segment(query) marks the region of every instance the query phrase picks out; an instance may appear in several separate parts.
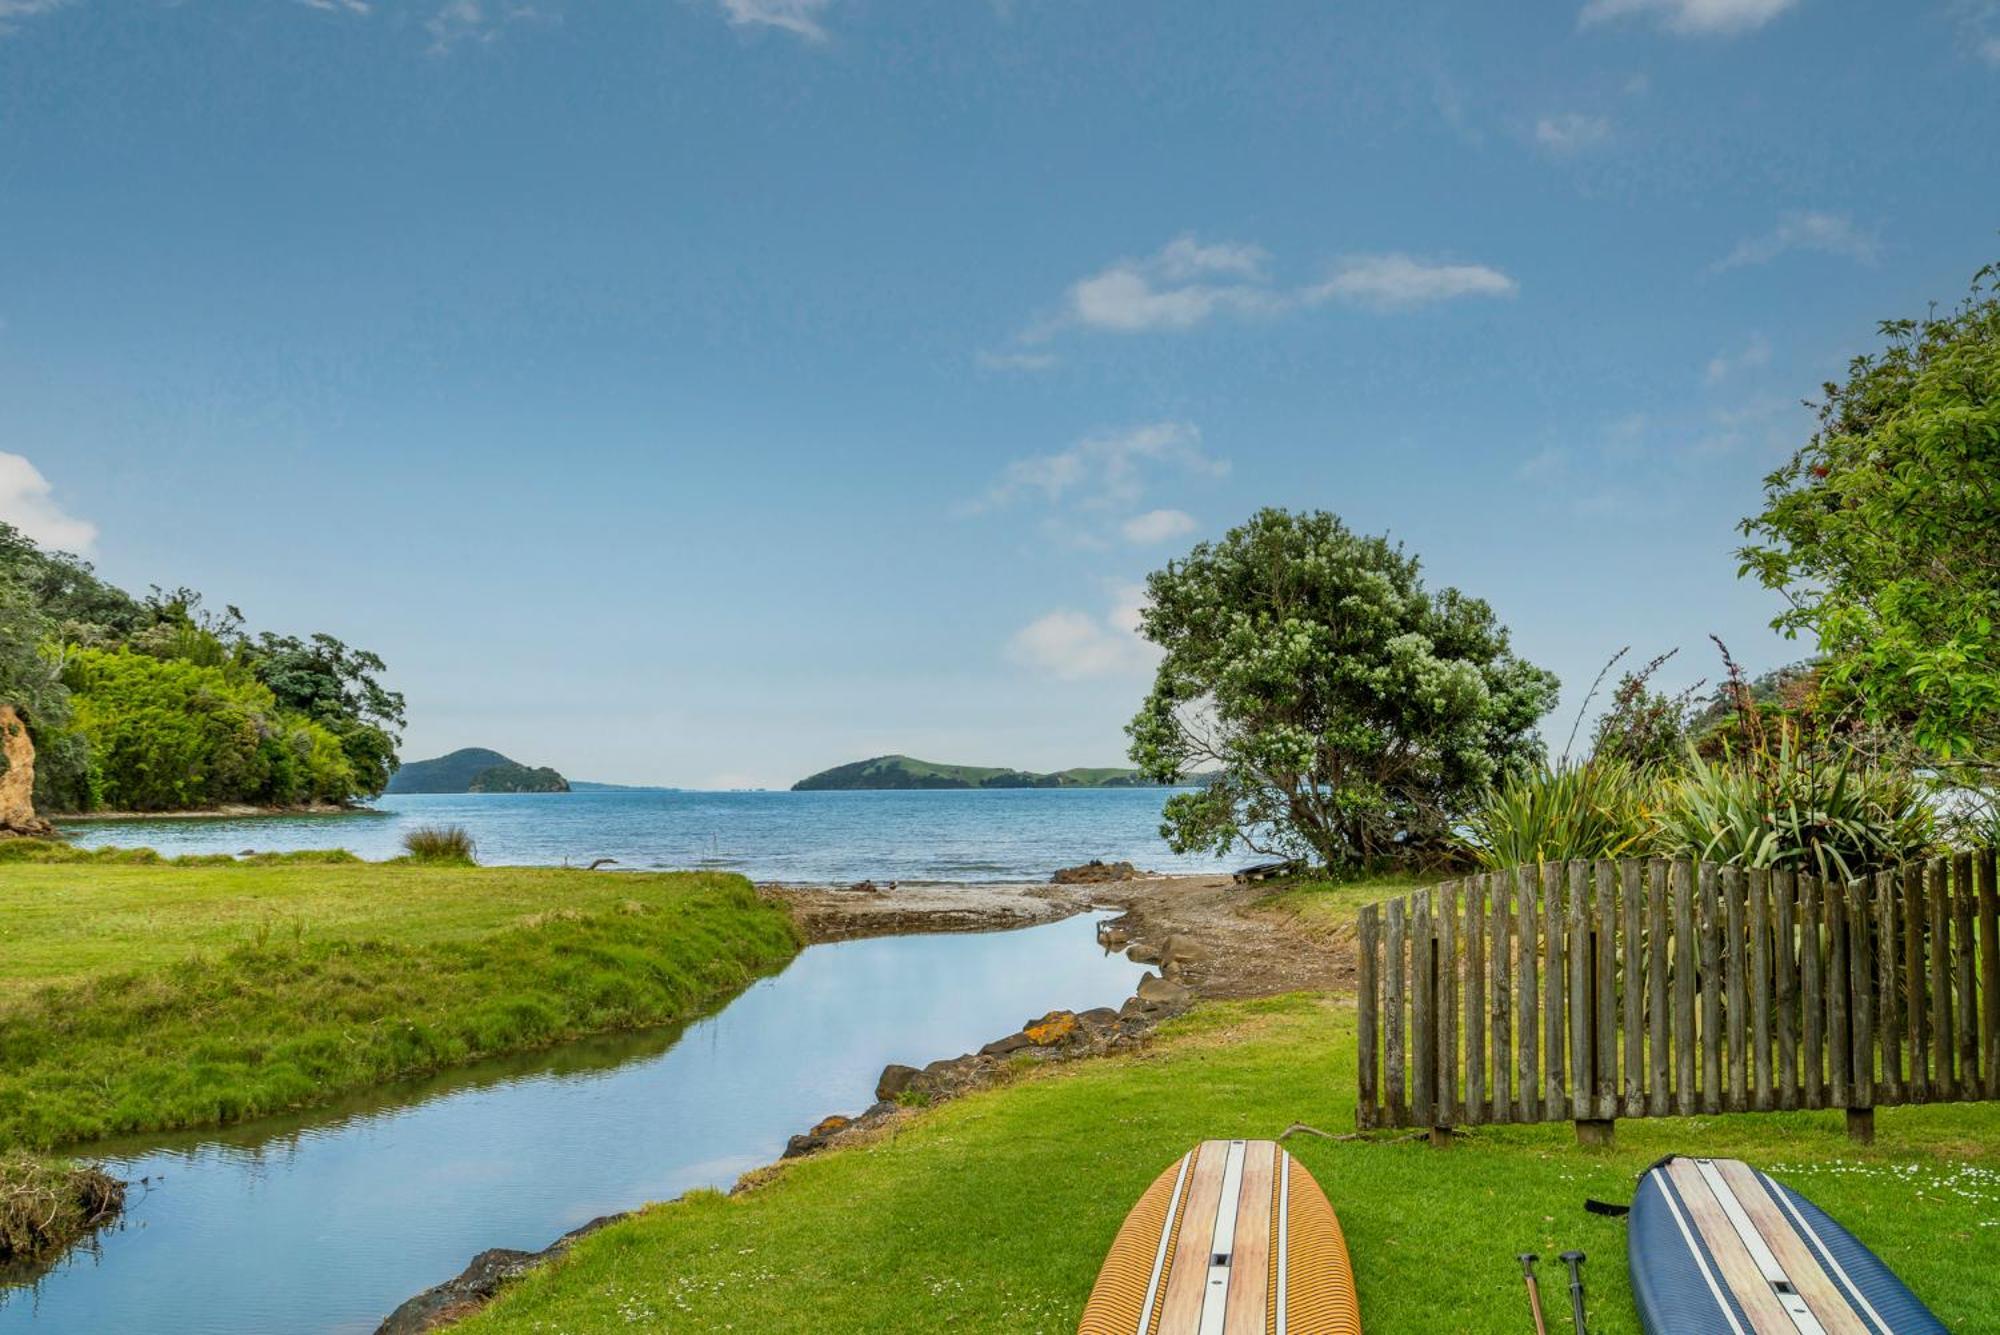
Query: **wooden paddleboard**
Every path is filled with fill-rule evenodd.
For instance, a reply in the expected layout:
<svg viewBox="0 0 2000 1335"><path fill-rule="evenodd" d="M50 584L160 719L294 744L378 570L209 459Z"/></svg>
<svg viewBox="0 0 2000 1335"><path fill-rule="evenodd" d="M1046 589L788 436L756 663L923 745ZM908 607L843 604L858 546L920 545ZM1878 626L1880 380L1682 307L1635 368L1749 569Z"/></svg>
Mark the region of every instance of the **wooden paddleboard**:
<svg viewBox="0 0 2000 1335"><path fill-rule="evenodd" d="M1204 1141L1163 1173L1142 1196L1118 1231L1085 1309L1078 1335L1358 1335L1360 1326L1348 1253L1335 1213L1312 1176L1274 1141Z"/></svg>
<svg viewBox="0 0 2000 1335"><path fill-rule="evenodd" d="M1643 1176L1629 1216L1628 1252L1635 1297L1647 1335L1942 1335L1946 1328L1879 1258L1810 1201L1738 1160L1673 1157L1653 1167Z"/></svg>

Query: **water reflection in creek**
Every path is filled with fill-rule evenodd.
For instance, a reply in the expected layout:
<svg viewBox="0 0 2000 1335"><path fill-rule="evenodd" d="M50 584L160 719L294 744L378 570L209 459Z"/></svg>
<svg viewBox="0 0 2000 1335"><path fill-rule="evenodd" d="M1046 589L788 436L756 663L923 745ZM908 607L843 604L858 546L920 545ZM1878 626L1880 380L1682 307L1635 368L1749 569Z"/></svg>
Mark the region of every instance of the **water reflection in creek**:
<svg viewBox="0 0 2000 1335"><path fill-rule="evenodd" d="M456 1073L306 1117L264 1120L228 1131L87 1147L121 1177L154 1181L132 1192L124 1221L26 1287L0 1288L0 1331L181 1332L368 1331L404 1298L457 1272L477 1251L496 1246L535 1249L590 1218L705 1186L726 1186L744 1170L777 1157L787 1137L831 1111L857 1111L869 1102L880 1067L893 1060L915 1064L969 1050L1052 1007L1115 1005L1133 989L1141 969L1098 948L1088 918L1004 933L888 938L811 947L780 975L758 982L717 1013L681 1028L586 1042Z"/></svg>

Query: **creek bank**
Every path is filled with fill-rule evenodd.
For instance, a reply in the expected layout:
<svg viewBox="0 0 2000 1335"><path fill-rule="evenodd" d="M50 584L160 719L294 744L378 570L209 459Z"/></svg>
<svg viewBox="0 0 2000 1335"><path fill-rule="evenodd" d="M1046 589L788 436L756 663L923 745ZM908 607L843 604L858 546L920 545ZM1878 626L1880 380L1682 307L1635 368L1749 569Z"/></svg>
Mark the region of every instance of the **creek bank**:
<svg viewBox="0 0 2000 1335"><path fill-rule="evenodd" d="M460 1274L405 1301L377 1328L376 1335L422 1335L470 1315L493 1299L504 1285L534 1267L554 1259L581 1238L631 1216L627 1211L597 1217L564 1235L549 1246L535 1253L498 1247L479 1253Z"/></svg>
<svg viewBox="0 0 2000 1335"><path fill-rule="evenodd" d="M15 1155L0 1159L0 1266L29 1265L58 1255L81 1238L115 1218L123 1208L127 1184L90 1163Z"/></svg>
<svg viewBox="0 0 2000 1335"><path fill-rule="evenodd" d="M1143 1046L1158 1022L1184 1012L1194 999L1189 988L1150 972L1141 979L1136 994L1117 1009L1106 1007L1079 1012L1058 1009L1026 1022L1020 1030L983 1045L978 1051L932 1062L921 1069L893 1063L885 1067L877 1082L875 1103L857 1115L834 1114L822 1119L807 1131L791 1137L781 1158L795 1159L878 1133L915 1108L928 1107L1007 1080L1034 1066L1098 1057ZM737 1183L737 1191L755 1186L762 1176L755 1171Z"/></svg>
<svg viewBox="0 0 2000 1335"><path fill-rule="evenodd" d="M1159 968L1141 977L1134 995L1116 1010L1052 1011L973 1052L915 1067L890 1064L878 1079L875 1102L858 1114L832 1114L791 1138L779 1163L752 1170L740 1177L731 1194L753 1190L781 1170L784 1161L876 1138L919 1109L1010 1080L1036 1067L1143 1049L1159 1022L1186 1011L1199 998L1251 997L1298 990L1352 989L1352 943L1302 932L1294 921L1257 903L1260 895L1227 875L1135 876L1125 879L1046 885L875 884L847 887L765 885L759 895L787 906L811 943L916 933L997 931L1055 921L1092 909L1117 908L1121 916L1098 924L1099 944ZM547 1253L484 1252L458 1281L453 1303L438 1302L431 1326L384 1326L378 1335L408 1335L468 1315L510 1280L568 1244L565 1238Z"/></svg>

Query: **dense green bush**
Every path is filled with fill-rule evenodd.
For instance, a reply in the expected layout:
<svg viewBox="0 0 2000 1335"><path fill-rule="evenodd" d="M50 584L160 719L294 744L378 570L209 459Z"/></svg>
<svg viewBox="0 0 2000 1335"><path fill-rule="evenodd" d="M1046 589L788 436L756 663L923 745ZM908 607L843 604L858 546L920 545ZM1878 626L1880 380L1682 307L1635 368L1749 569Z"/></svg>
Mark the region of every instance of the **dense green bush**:
<svg viewBox="0 0 2000 1335"><path fill-rule="evenodd" d="M125 650L77 649L68 654L62 678L70 693L76 728L88 748L91 790L98 803L119 810L166 810L232 803L290 803L343 798L354 790L354 774L338 739L320 724L281 712L269 690L244 672Z"/></svg>

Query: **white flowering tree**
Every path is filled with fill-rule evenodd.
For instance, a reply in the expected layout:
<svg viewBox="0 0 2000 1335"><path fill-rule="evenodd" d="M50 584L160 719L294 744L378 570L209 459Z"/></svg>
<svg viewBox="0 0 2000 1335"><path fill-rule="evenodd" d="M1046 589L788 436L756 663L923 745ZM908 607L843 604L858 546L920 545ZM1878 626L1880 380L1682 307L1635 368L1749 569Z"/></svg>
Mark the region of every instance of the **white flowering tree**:
<svg viewBox="0 0 2000 1335"><path fill-rule="evenodd" d="M1355 535L1333 514L1270 509L1150 576L1141 631L1164 651L1153 689L1128 729L1134 763L1163 783L1206 770L1220 775L1209 786L1168 799L1162 833L1177 851L1226 852L1239 843L1264 854L1309 857L1329 867L1423 859L1450 846L1456 826L1494 779L1540 762L1543 750L1534 725L1554 705L1558 684L1554 675L1515 656L1489 606L1454 589L1426 590L1415 558L1387 539Z"/></svg>

